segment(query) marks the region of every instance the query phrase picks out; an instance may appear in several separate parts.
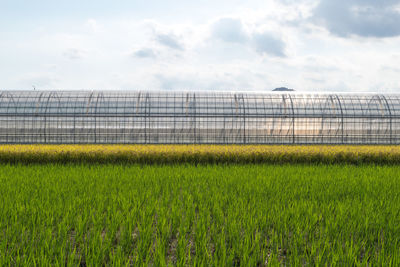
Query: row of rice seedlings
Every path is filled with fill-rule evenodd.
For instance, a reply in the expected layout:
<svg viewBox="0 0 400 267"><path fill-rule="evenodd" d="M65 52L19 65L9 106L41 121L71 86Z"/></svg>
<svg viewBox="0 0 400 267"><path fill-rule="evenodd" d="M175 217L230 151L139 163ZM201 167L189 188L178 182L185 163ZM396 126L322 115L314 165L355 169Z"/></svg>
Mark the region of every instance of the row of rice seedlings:
<svg viewBox="0 0 400 267"><path fill-rule="evenodd" d="M400 164L400 146L335 146L321 145L303 146L251 145L0 145L0 162L7 163L66 163L70 162L81 163L134 163L149 164L156 163L160 164L189 163L193 164L246 163L320 163L327 164L342 163L361 164L365 163L384 164Z"/></svg>
<svg viewBox="0 0 400 267"><path fill-rule="evenodd" d="M85 265L89 266L108 265L200 265L215 266L238 265L306 265L333 264L345 266L359 264L386 265L400 265L400 182L398 166L312 166L290 165L278 166L258 165L202 166L182 165L178 166L66 165L0 165L0 265L64 265L68 266Z"/></svg>

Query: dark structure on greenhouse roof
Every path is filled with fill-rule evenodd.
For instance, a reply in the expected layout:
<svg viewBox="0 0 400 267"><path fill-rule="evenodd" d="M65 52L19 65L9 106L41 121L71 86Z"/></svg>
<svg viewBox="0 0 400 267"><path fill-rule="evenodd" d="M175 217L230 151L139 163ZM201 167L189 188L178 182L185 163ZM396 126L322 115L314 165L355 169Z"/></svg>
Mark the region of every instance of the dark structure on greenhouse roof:
<svg viewBox="0 0 400 267"><path fill-rule="evenodd" d="M400 144L400 95L362 94L304 94L289 92L250 93L234 92L183 92L165 91L161 92L145 91L0 91L0 143L6 144L21 143L63 143L67 144L100 143L181 144L315 144Z"/></svg>

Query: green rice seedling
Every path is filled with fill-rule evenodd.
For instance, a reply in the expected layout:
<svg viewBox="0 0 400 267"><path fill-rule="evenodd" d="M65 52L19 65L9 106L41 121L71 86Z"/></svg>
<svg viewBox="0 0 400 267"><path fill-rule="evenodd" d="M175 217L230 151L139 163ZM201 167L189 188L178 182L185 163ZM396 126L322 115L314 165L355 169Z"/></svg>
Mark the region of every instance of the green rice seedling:
<svg viewBox="0 0 400 267"><path fill-rule="evenodd" d="M0 165L0 265L126 265L130 266L143 265L171 266L194 265L220 266L259 265L398 265L400 257L400 166L354 165L198 165L68 165L46 164L42 165Z"/></svg>

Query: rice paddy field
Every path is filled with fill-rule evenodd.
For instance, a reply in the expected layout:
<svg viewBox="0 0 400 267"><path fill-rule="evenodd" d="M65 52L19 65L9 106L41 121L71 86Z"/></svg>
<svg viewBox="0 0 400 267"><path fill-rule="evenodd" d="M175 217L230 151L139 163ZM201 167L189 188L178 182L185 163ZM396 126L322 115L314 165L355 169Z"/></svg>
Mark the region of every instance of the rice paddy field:
<svg viewBox="0 0 400 267"><path fill-rule="evenodd" d="M171 146L159 147L161 153L157 154L153 146L104 146L103 150L98 146L0 146L0 266L100 266L274 266L278 265L297 266L400 265L400 166L395 162L399 147L298 146L245 146L219 147ZM265 155L284 155L292 160L303 154L316 161L275 161L261 160L255 165L251 155L256 152ZM341 161L324 162L320 160L321 155L340 155ZM391 161L368 162L359 159L371 159L371 155L387 156ZM173 154L172 149L181 153L172 160L162 158ZM352 154L357 160L347 162L342 160ZM214 155L231 155L225 162ZM236 153L242 160L231 160ZM286 154L279 152L286 147ZM297 157L290 158L290 152Z"/></svg>

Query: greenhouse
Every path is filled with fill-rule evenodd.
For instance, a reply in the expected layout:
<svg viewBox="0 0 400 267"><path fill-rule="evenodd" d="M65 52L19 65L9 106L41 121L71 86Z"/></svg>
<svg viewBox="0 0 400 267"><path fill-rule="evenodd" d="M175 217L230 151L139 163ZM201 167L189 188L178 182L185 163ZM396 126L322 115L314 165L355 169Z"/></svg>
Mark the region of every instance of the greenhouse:
<svg viewBox="0 0 400 267"><path fill-rule="evenodd" d="M398 144L400 140L400 95L364 94L318 94L263 92L218 92L134 91L0 91L0 143L6 144L23 143L75 144L90 143L106 144L110 143L133 144L247 144Z"/></svg>

